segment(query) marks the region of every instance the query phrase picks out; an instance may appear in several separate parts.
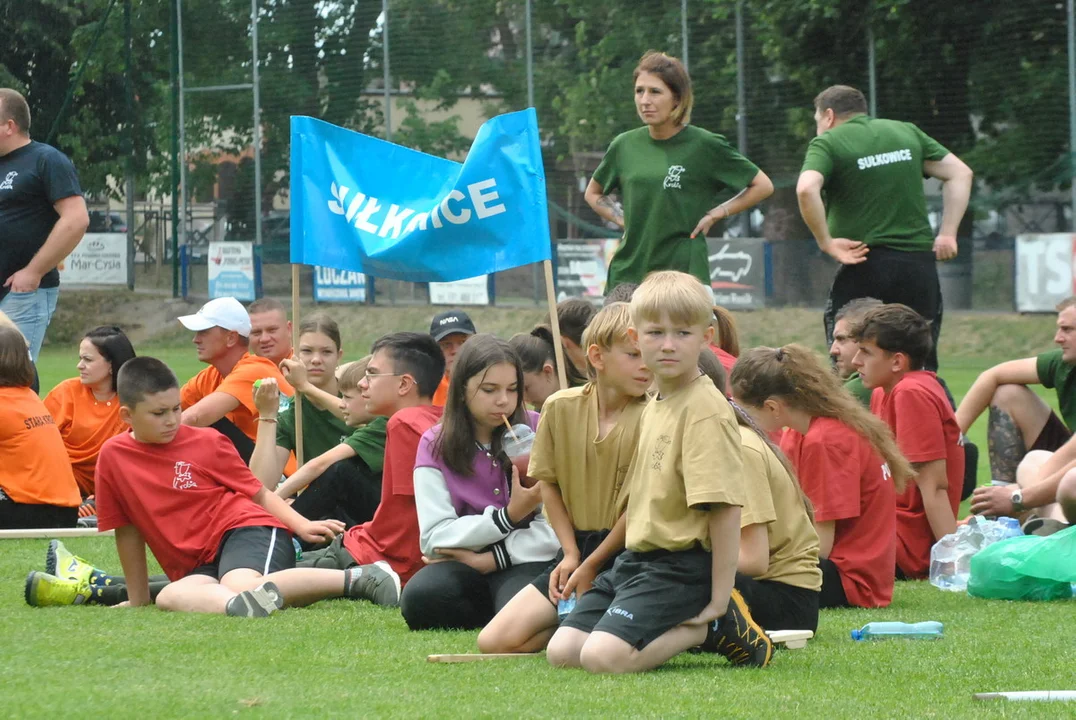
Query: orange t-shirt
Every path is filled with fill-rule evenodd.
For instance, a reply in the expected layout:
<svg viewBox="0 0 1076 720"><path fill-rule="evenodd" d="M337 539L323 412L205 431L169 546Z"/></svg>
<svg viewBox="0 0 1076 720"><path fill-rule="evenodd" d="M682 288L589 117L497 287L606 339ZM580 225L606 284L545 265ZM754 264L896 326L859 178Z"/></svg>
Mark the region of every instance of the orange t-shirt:
<svg viewBox="0 0 1076 720"><path fill-rule="evenodd" d="M77 377L59 383L44 399L44 404L51 414L64 442L75 479L83 496L94 495L95 468L100 449L105 441L127 429L127 424L120 419L119 410L120 404L117 397L105 402L97 401L89 387L82 384Z"/></svg>
<svg viewBox="0 0 1076 720"><path fill-rule="evenodd" d="M239 406L225 415L233 423L254 442L256 438L258 413L254 403L253 383L259 379L272 378L278 382L281 393L289 397L294 396L294 390L284 378L279 369L268 359L245 353L225 377L212 365L204 369L186 383L181 390L181 406L186 410L211 393L218 392L228 394L239 401Z"/></svg>
<svg viewBox="0 0 1076 720"><path fill-rule="evenodd" d="M449 378L447 374L443 376L441 381L432 398L432 405L439 407L444 407L448 396L448 390L450 382Z"/></svg>
<svg viewBox="0 0 1076 720"><path fill-rule="evenodd" d="M64 444L53 417L38 396L29 387L0 387L0 474L0 489L15 503L76 507L80 504L81 499Z"/></svg>

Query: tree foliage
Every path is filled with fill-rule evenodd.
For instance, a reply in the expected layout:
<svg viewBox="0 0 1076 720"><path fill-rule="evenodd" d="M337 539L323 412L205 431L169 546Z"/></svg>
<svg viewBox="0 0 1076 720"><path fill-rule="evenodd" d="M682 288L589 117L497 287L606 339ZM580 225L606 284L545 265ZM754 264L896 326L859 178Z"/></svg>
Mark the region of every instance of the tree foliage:
<svg viewBox="0 0 1076 720"><path fill-rule="evenodd" d="M967 159L990 188L1019 192L1068 182L1066 43L1064 5L1053 0L953 2L949 0L756 0L745 3L748 155L786 189L794 179L813 130L811 99L822 87L840 82L868 89L868 27L875 33L879 115L911 121ZM616 134L638 125L631 97L631 70L647 48L682 53L680 3L657 0L536 0L533 4L534 93L549 164L574 167L579 174ZM392 87L415 96L399 104L395 140L438 155L459 156L470 143L460 132L456 104L461 95L479 98L493 113L527 106L524 0L390 0L389 28ZM380 80L384 71L382 3L368 0L261 0L258 20L265 198L287 186L290 115L306 114L372 134L384 133ZM54 142L74 158L86 187L115 194L105 179L122 177L127 121L124 95L122 0L115 4L95 53L87 58L90 42L111 0L0 0L0 32L6 48L0 59L0 84L25 90L33 108L35 137L43 140L79 67L87 69ZM133 138L139 186L168 192L171 136L169 0L134 1ZM696 91L695 123L737 140L735 0L689 0L690 65ZM250 0L183 0L183 60L187 87L251 82ZM249 157L253 123L250 91L188 94L186 132L195 165L216 162L213 152ZM195 191L204 195L215 174L194 168ZM444 112L434 121L422 109L431 105Z"/></svg>

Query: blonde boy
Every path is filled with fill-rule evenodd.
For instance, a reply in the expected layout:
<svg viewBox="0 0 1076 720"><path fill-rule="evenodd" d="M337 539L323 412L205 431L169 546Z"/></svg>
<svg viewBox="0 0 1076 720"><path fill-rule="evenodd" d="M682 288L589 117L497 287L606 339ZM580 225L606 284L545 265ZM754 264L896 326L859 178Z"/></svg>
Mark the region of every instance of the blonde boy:
<svg viewBox="0 0 1076 720"><path fill-rule="evenodd" d="M630 338L637 340L644 362L654 372L658 396L647 405L640 420L638 447L626 483L626 548L609 571L602 573L548 643L549 663L603 673L635 672L653 669L684 650L698 646L723 654L736 664L768 665L773 645L753 620L733 586L738 554L740 509L744 501L743 470L739 431L734 413L724 397L698 369L699 354L712 339L712 302L708 290L692 276L672 270L650 274L632 297Z"/></svg>
<svg viewBox="0 0 1076 720"><path fill-rule="evenodd" d="M563 548L549 567L511 600L482 631L477 642L483 652L527 652L543 649L557 627L559 602L588 591L597 575L608 568L624 544L624 523L620 516L617 499L624 484L638 439L639 420L647 401L646 393L653 379L634 341L627 337L631 318L628 304L620 302L605 307L591 319L582 336L589 380L586 385L556 392L544 402L527 474L541 483L542 501L549 520Z"/></svg>

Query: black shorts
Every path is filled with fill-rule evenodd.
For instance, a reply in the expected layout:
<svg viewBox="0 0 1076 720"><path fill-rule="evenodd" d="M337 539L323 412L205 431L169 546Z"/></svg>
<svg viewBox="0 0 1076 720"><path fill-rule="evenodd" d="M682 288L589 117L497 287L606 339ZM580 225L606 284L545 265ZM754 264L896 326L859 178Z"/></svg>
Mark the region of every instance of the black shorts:
<svg viewBox="0 0 1076 720"><path fill-rule="evenodd" d="M735 587L741 594L748 605L753 619L765 630L808 630L813 631L817 630L820 596L820 591L806 589L775 581L759 580L737 571L735 582Z"/></svg>
<svg viewBox="0 0 1076 720"><path fill-rule="evenodd" d="M598 531L575 531L576 545L580 553L580 560L585 561L609 535L610 530L600 530ZM531 584L541 592L543 596L548 597L550 580L552 572L563 559L564 555L563 550L559 550L552 562L547 567ZM619 552L605 562L600 569L599 574L611 568Z"/></svg>
<svg viewBox="0 0 1076 720"><path fill-rule="evenodd" d="M910 307L931 323L933 345L926 361L925 369L937 371L937 345L943 317L943 305L935 255L932 250L904 251L885 246L872 246L864 262L854 265L840 265L834 278L824 312L824 324L828 344L832 344L835 316L845 304L859 298L873 297L885 303L901 303Z"/></svg>
<svg viewBox="0 0 1076 720"><path fill-rule="evenodd" d="M252 569L264 575L295 567L295 551L290 532L281 528L262 526L250 526L232 529L224 534L213 562L198 567L191 571L190 575L204 575L220 579L232 570L239 569Z"/></svg>
<svg viewBox="0 0 1076 720"><path fill-rule="evenodd" d="M823 581L819 599L819 608L839 608L851 606L844 591L842 578L838 568L829 558L819 558L819 564L823 577Z"/></svg>
<svg viewBox="0 0 1076 720"><path fill-rule="evenodd" d="M597 577L591 591L579 598L575 608L560 625L588 632L606 632L620 638L636 649L641 649L669 630L698 615L712 599L712 559L710 553L701 549L674 552L663 550L640 553L625 551L617 559L612 568Z"/></svg>
<svg viewBox="0 0 1076 720"><path fill-rule="evenodd" d="M1041 450L1053 452L1057 450L1071 438L1072 433L1061 419L1055 413L1051 412L1049 418L1033 444L1028 450Z"/></svg>

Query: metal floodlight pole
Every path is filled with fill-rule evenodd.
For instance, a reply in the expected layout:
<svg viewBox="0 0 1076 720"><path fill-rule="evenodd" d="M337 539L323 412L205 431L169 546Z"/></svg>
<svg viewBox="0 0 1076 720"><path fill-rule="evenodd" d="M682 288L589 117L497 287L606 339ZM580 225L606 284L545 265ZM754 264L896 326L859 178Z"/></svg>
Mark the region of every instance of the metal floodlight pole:
<svg viewBox="0 0 1076 720"><path fill-rule="evenodd" d="M534 94L533 71L533 49L532 26L532 0L526 0L525 12L526 62L527 98L528 107L535 107Z"/></svg>
<svg viewBox="0 0 1076 720"><path fill-rule="evenodd" d="M178 0L172 0L170 17L171 53L170 63L171 85L171 176L170 187L172 218L171 238L172 252L172 271L173 299L179 296L178 232L176 221L178 213L179 155L178 134L179 118L178 57Z"/></svg>
<svg viewBox="0 0 1076 720"><path fill-rule="evenodd" d="M526 72L527 92L527 101L528 107L535 107L534 90L532 15L533 11L532 0L526 0L525 9ZM540 304L541 278L541 272L538 262L532 265L532 281L534 292L534 302L536 306ZM551 235L550 242L554 240Z"/></svg>
<svg viewBox="0 0 1076 720"><path fill-rule="evenodd" d="M258 0L251 0L252 68L253 114L253 151L254 155L255 189L254 205L255 209L255 245L262 246L262 164L261 160L262 142L260 123L260 93L258 39Z"/></svg>
<svg viewBox="0 0 1076 720"><path fill-rule="evenodd" d="M689 46L688 23L687 15L688 7L688 0L681 0L681 23L682 45L682 63L686 71L689 70Z"/></svg>
<svg viewBox="0 0 1076 720"><path fill-rule="evenodd" d="M125 98L125 186L127 226L127 285L129 290L135 290L135 228L134 205L135 182L134 177L134 154L135 150L134 135L132 65L132 47L133 43L132 22L132 0L125 0L124 7Z"/></svg>
<svg viewBox="0 0 1076 720"><path fill-rule="evenodd" d="M382 27L383 53L383 77L385 110L384 108L385 124L385 136L388 141L392 141L391 108L391 90L389 28L389 0L382 0L382 13L383 23Z"/></svg>
<svg viewBox="0 0 1076 720"><path fill-rule="evenodd" d="M1071 205L1070 210L1072 214L1070 228L1076 233L1076 13L1074 13L1074 0L1067 0L1067 29L1068 41L1069 109L1070 140L1069 157Z"/></svg>
<svg viewBox="0 0 1076 720"><path fill-rule="evenodd" d="M179 201L178 216L173 218L173 222L177 223L180 244L185 246L187 242L186 216L187 210L187 171L185 125L185 102L183 58L182 0L176 0L177 56L178 117L178 148L179 170Z"/></svg>
<svg viewBox="0 0 1076 720"><path fill-rule="evenodd" d="M877 91L875 41L872 26L869 19L866 31L866 39L868 51L868 84L869 112L872 117L877 117Z"/></svg>
<svg viewBox="0 0 1076 720"><path fill-rule="evenodd" d="M747 156L747 120L746 97L745 64L745 47L743 9L743 0L737 0L735 14L736 57L737 71L737 111L738 149L741 155ZM743 213L741 222L744 237L750 235L751 231L750 211Z"/></svg>

